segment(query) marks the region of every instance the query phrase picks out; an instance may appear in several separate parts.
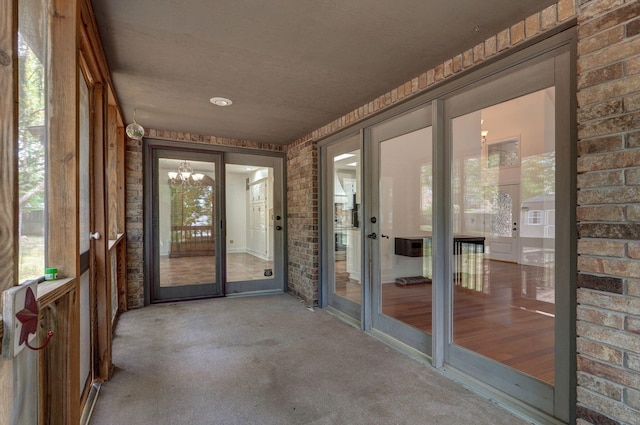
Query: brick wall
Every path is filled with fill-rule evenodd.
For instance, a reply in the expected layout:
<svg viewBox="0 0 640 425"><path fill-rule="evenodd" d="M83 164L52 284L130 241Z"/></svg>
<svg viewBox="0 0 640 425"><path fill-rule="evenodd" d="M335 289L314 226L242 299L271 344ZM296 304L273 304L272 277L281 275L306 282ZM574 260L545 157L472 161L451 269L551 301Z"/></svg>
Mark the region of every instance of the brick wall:
<svg viewBox="0 0 640 425"><path fill-rule="evenodd" d="M143 164L142 141L127 139L125 164L126 170L126 217L127 259L127 303L129 308L136 308L144 306L144 296L143 229Z"/></svg>
<svg viewBox="0 0 640 425"><path fill-rule="evenodd" d="M143 220L143 155L142 142L128 139L126 153L126 221L127 243L127 270L128 308L138 308L144 306L144 243ZM266 143L181 132L151 129L146 131L145 137L182 143L186 142L213 145L230 146L269 151L286 152L287 146Z"/></svg>
<svg viewBox="0 0 640 425"><path fill-rule="evenodd" d="M640 2L633 0L560 0L559 2L493 36L320 128L290 145L287 152L288 248L290 289L310 304L317 302L318 286L318 181L317 140L339 131L413 96L431 89L442 82L564 22L577 16L579 44L578 51L578 173L578 271L578 389L578 424L640 424L640 267L640 130L640 80ZM137 212L128 216L129 252L129 290L142 288L141 247L137 244ZM128 207L137 208L141 185L135 174L127 178ZM130 144L127 153L127 169L131 174L140 171L135 165L141 165L141 152ZM211 138L182 134L185 140L211 143ZM133 291L129 300L133 307L140 306L141 293ZM167 133L162 136L177 140L181 133Z"/></svg>
<svg viewBox="0 0 640 425"><path fill-rule="evenodd" d="M288 274L289 290L303 299L306 305L311 306L316 305L318 301L319 275L319 216L318 209L319 203L318 180L318 150L313 138L309 136L295 142L288 147L287 156L287 208L288 230Z"/></svg>
<svg viewBox="0 0 640 425"><path fill-rule="evenodd" d="M640 2L617 0L582 0L578 6L579 43L578 48L578 196L578 277L577 342L578 370L577 407L578 424L640 424L640 277L640 130L640 7Z"/></svg>

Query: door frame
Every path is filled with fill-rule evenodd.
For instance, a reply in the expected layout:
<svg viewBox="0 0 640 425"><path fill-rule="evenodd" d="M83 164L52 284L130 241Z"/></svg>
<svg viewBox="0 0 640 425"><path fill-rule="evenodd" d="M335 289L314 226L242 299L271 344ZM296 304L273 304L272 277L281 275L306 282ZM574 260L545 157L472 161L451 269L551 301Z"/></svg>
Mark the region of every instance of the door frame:
<svg viewBox="0 0 640 425"><path fill-rule="evenodd" d="M153 150L167 150L179 152L187 152L197 154L219 154L222 158L221 165L215 174L220 173L219 183L216 189L221 197L221 202L217 206L220 210L217 218L224 224L226 221L224 196L225 198L225 179L224 164L226 156L230 154L240 154L253 155L257 157L269 157L280 158L284 163L286 159L286 154L282 152L243 148L223 145L207 145L199 143L151 138L145 138L142 143L143 147L143 211L142 215L144 234L144 254L143 258L144 268L144 305L152 304L151 294L152 288L151 276L153 272L155 262L153 248L152 230L153 210L153 155ZM282 214L285 220L283 235L282 259L285 270L282 284L284 293L288 290L288 283L286 270L287 258L287 251L286 214ZM220 259L218 278L222 278L222 292L221 296L225 296L226 262ZM216 247L216 251L221 253L220 258L226 258L226 243L219 243ZM282 188L286 187L286 167L282 166ZM220 241L226 240L226 226L223 225L220 236ZM282 197L282 205L283 211L287 211L286 195Z"/></svg>
<svg viewBox="0 0 640 425"><path fill-rule="evenodd" d="M226 262L226 237L224 242L225 247L224 270L225 296L256 294L281 293L287 290L286 267L286 254L285 247L287 236L287 220L285 207L284 180L284 160L274 156L269 156L230 152L224 155L224 171L226 176L226 164L237 164L273 168L273 187L270 192L273 196L273 206L272 217L267 217L267 221L273 225L273 259L274 279L251 280L247 281L228 281L227 277L228 273ZM226 198L224 204L226 209Z"/></svg>
<svg viewBox="0 0 640 425"><path fill-rule="evenodd" d="M151 179L150 184L151 202L148 206L150 225L150 231L148 236L151 242L150 246L151 256L151 272L149 278L150 301L155 303L179 300L216 297L223 296L225 292L224 282L224 265L222 260L225 256L221 241L225 240L225 230L223 225L225 218L223 214L224 202L224 185L223 164L224 158L222 153L211 151L207 152L160 148L153 148L150 153L152 162L149 172ZM215 277L210 283L179 286L161 288L159 284L160 274L158 260L160 256L160 248L157 239L159 231L159 208L156 208L159 197L159 178L157 174L160 158L167 158L181 160L206 162L215 164L214 173L215 177L214 194L214 215L215 221L211 224L217 229L215 239ZM159 293L155 294L156 289Z"/></svg>
<svg viewBox="0 0 640 425"><path fill-rule="evenodd" d="M389 316L385 316L382 312L382 262L380 254L381 235L380 198L380 169L383 159L380 153L382 143L409 133L430 127L433 136L433 104L425 103L375 125L370 126L365 129L364 152L364 158L363 162L369 166L370 174L363 187L369 201L364 207L365 215L363 219L363 235L378 234L376 239L366 238L363 248L363 257L368 260L368 278L370 293L370 300L371 328L383 333L416 350L423 357L431 360L433 347L432 340L432 335ZM436 142L432 137L432 151L430 152L433 164L433 146ZM436 311L432 297L432 311ZM435 285L435 280L431 290L435 290ZM435 204L431 210L436 210Z"/></svg>
<svg viewBox="0 0 640 425"><path fill-rule="evenodd" d="M576 306L576 232L575 223L576 185L575 144L577 128L575 120L575 74L577 43L575 23L570 21L543 36L524 42L503 57L499 55L485 62L472 71L452 76L444 83L420 95L413 97L358 124L361 134L368 128L418 106L431 102L433 109L433 155L434 165L433 262L433 300L434 306L432 364L455 379L463 381L474 389L541 421L553 421L558 418L568 422L575 421L576 388L575 328ZM469 89L483 85L517 69L529 66L542 57L555 57L555 88L564 95L556 98L556 158L562 169L556 179L556 193L564 193L568 208L556 208L556 227L564 229L562 237L556 239L556 251L563 253L562 272L556 274L556 280L567 283L556 290L556 330L555 334L556 354L555 391L545 409L533 408L506 391L493 388L467 371L461 371L447 363L450 352L449 343L452 339L451 321L445 319L453 306L451 288L435 282L445 282L453 276L453 257L445 254L453 251L453 234L450 213L451 196L449 190L451 171L451 146L445 133L449 132L448 123L445 119L445 101L453 96ZM364 253L367 244L363 241L363 306L361 328L411 354L406 345L401 344L372 328L371 276L365 263L371 254ZM352 126L319 142L322 154L319 159L326 162L326 147L347 137L355 131ZM321 306L326 306L326 247L321 252ZM363 158L362 181L371 181L372 177L370 163ZM326 226L327 210L320 208L320 226ZM363 190L363 209L370 196ZM323 230L321 241L323 246L329 243ZM368 154L363 142L362 158ZM365 216L360 221L364 223L370 218ZM321 179L326 170L322 167ZM327 194L321 191L323 197Z"/></svg>

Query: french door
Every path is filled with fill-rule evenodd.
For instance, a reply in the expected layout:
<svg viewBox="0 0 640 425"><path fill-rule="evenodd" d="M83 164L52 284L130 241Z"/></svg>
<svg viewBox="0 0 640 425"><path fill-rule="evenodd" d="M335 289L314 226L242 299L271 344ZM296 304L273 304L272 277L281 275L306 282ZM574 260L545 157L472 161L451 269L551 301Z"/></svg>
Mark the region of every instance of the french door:
<svg viewBox="0 0 640 425"><path fill-rule="evenodd" d="M367 129L365 134L371 168L370 202L365 220L366 250L369 254L370 266L372 327L395 338L427 355L431 356L432 310L432 212L433 208L432 109L429 104Z"/></svg>
<svg viewBox="0 0 640 425"><path fill-rule="evenodd" d="M152 252L151 297L152 301L219 296L223 294L221 242L224 229L221 216L222 166L222 155L218 153L193 153L159 149L153 149L152 173L154 177L152 188Z"/></svg>
<svg viewBox="0 0 640 425"><path fill-rule="evenodd" d="M283 208L283 171L282 158L234 153L226 153L225 158L225 228L226 236L224 290L226 295L236 294L282 292L284 288L285 272L284 250L286 227L286 219Z"/></svg>
<svg viewBox="0 0 640 425"><path fill-rule="evenodd" d="M151 188L150 208L148 212L150 250L148 260L150 302L254 293L284 292L286 283L284 252L286 221L283 206L283 159L279 157L254 155L231 152L190 151L150 147L151 180L147 183Z"/></svg>
<svg viewBox="0 0 640 425"><path fill-rule="evenodd" d="M323 217L325 304L352 317L362 317L361 326L414 353L432 360L433 365L461 376L468 382L520 406L529 406L532 417L571 420L573 361L575 298L573 281L575 274L574 229L575 191L571 164L575 163L571 139L570 51L566 44L502 66L487 67L482 78L468 79L436 98L421 104L417 99L362 128L361 133L323 145ZM357 209L358 238L341 237L345 210ZM350 204L348 176L343 169L357 165L357 200ZM361 267L357 274L344 261L357 253ZM351 300L347 289L357 275L357 287Z"/></svg>
<svg viewBox="0 0 640 425"><path fill-rule="evenodd" d="M329 146L327 150L326 171L323 184L326 189L324 208L325 214L330 220L327 226L328 235L323 254L327 260L325 264L325 272L327 284L326 293L328 305L342 312L357 321L361 321L362 289L362 213L361 209L362 201L361 176L362 170L361 139L360 134L356 134L339 143Z"/></svg>

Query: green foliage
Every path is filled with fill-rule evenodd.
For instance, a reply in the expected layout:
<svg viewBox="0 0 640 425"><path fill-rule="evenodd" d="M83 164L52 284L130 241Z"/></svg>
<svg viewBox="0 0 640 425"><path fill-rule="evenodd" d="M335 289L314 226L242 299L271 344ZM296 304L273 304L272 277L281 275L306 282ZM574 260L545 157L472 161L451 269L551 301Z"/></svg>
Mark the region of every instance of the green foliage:
<svg viewBox="0 0 640 425"><path fill-rule="evenodd" d="M45 196L45 161L46 157L45 144L46 137L45 124L45 106L46 102L45 89L45 68L31 48L19 36L19 95L18 158L19 182L19 195L21 210L44 210Z"/></svg>

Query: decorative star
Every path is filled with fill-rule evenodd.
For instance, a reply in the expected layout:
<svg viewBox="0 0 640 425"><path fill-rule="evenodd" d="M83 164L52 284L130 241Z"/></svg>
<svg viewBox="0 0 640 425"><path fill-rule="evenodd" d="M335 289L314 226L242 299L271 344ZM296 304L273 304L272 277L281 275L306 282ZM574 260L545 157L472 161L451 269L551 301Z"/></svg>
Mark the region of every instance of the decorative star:
<svg viewBox="0 0 640 425"><path fill-rule="evenodd" d="M26 294L24 308L16 314L17 319L22 323L22 327L20 335L19 346L26 342L28 343L28 338L30 334L35 334L37 331L38 317L39 309L32 289L29 287Z"/></svg>

